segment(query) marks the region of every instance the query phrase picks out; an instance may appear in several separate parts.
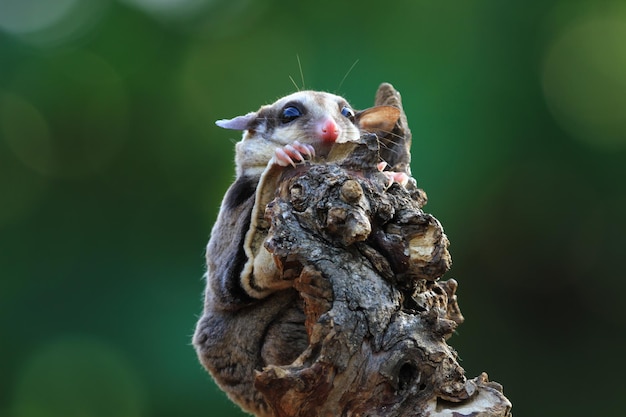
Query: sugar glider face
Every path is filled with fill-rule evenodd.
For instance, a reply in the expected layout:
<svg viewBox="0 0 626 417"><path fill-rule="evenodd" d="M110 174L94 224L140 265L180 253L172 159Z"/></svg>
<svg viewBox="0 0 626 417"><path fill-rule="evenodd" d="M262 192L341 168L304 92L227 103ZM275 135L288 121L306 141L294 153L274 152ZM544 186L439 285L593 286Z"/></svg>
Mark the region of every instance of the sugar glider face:
<svg viewBox="0 0 626 417"><path fill-rule="evenodd" d="M284 97L272 104L264 106L256 112L251 113L228 120L221 120L215 123L219 126L225 128L248 131L248 138L261 138L281 145L285 145L296 141L313 144L331 144L335 142L345 142L357 139L360 133L355 123L355 112L344 98L330 93L311 91L300 91Z"/></svg>
<svg viewBox="0 0 626 417"><path fill-rule="evenodd" d="M256 119L251 128L264 138L285 145L296 140L303 143L309 143L316 147L326 145L331 145L336 142L345 142L358 139L360 134L355 122L355 113L347 101L343 98L329 93L308 91L303 91L292 94L281 99L272 105L261 108Z"/></svg>

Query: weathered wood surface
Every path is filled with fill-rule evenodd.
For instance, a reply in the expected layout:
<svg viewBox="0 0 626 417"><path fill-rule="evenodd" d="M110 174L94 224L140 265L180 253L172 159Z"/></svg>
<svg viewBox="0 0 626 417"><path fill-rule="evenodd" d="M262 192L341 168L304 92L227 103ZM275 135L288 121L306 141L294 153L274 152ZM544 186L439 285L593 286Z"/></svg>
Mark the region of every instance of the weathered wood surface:
<svg viewBox="0 0 626 417"><path fill-rule="evenodd" d="M306 164L284 172L275 199L269 204L265 214L270 226L265 244L282 270L284 279L291 280L304 301L309 346L294 363L284 366L270 365L257 375L255 385L279 417L338 416L386 416L479 417L510 416L511 405L498 384L487 381L486 373L469 380L457 360L457 354L446 342L463 319L455 295L457 281L440 279L451 265L447 238L440 223L422 210L427 197L411 178L406 188L390 181L375 167L383 154L394 170L408 172L410 134L403 116L394 132L388 136L364 134L360 144L339 145L326 163ZM390 85L382 85L375 104L401 105L397 94Z"/></svg>

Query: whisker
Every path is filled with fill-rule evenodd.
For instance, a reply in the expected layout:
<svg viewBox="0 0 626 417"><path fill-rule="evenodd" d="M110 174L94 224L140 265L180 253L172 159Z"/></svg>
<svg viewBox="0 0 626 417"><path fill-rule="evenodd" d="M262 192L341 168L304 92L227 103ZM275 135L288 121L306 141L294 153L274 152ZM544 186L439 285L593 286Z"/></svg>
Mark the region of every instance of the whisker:
<svg viewBox="0 0 626 417"><path fill-rule="evenodd" d="M302 85L302 90L306 89L305 88L305 82L302 67L300 59L298 54L296 54L296 56L298 64L301 77Z"/></svg>
<svg viewBox="0 0 626 417"><path fill-rule="evenodd" d="M386 145L381 141L379 140L378 142L381 147L395 154L399 154L399 151L396 149L390 147Z"/></svg>
<svg viewBox="0 0 626 417"><path fill-rule="evenodd" d="M359 60L360 59L356 59L356 60L348 70L340 82L337 88L337 91L341 90L340 89L347 77L357 64L358 64Z"/></svg>
<svg viewBox="0 0 626 417"><path fill-rule="evenodd" d="M385 141L381 140L377 134L377 139L380 147L385 149L395 154L401 153L397 146L392 145L399 145L405 140L404 136L392 132L390 131L380 130L378 131L386 135Z"/></svg>
<svg viewBox="0 0 626 417"><path fill-rule="evenodd" d="M305 89L305 82L301 62L298 54L296 54L296 57L298 65L300 75L302 83L302 86L299 86L291 75L287 75L292 83L298 92L299 92Z"/></svg>
<svg viewBox="0 0 626 417"><path fill-rule="evenodd" d="M382 130L378 130L378 132L384 133L387 137L388 136L392 137L387 140L392 143L397 144L401 141L405 140L405 136L398 134L394 133L391 131ZM398 140L393 140L396 139Z"/></svg>
<svg viewBox="0 0 626 417"><path fill-rule="evenodd" d="M297 91L300 91L300 88L299 87L291 75L288 75L288 76L292 83L295 87Z"/></svg>

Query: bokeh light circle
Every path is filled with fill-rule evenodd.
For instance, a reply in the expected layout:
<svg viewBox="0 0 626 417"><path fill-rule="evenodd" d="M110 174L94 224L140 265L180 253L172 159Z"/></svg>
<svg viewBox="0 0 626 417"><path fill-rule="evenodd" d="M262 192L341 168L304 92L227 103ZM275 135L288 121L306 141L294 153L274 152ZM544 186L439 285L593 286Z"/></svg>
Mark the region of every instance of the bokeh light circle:
<svg viewBox="0 0 626 417"><path fill-rule="evenodd" d="M608 150L626 149L626 13L603 16L590 16L566 27L558 34L548 47L542 64L542 81L545 100L556 121L572 136L597 148Z"/></svg>
<svg viewBox="0 0 626 417"><path fill-rule="evenodd" d="M83 36L104 15L110 0L91 0L87 2L79 0L48 0L44 1L32 0L1 0L0 5L0 30L10 34L18 38L22 41L40 47L54 47Z"/></svg>
<svg viewBox="0 0 626 417"><path fill-rule="evenodd" d="M101 56L87 51L75 50L44 60L35 60L22 68L12 81L13 90L25 92L18 94L8 92L0 95L0 132L18 160L31 169L41 174L53 177L76 178L102 172L122 150L127 140L130 120L130 104L125 81L114 67ZM37 94L40 89L45 89L46 94Z"/></svg>
<svg viewBox="0 0 626 417"><path fill-rule="evenodd" d="M0 2L0 28L10 33L18 35L26 33L34 32L46 29L56 24L75 7L79 0L48 0L44 2L33 0L4 0Z"/></svg>

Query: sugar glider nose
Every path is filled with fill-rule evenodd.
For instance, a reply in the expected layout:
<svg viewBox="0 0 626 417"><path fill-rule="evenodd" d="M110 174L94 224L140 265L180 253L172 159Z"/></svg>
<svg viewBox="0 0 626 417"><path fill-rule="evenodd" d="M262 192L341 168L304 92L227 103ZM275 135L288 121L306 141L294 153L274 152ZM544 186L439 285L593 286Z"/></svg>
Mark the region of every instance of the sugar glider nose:
<svg viewBox="0 0 626 417"><path fill-rule="evenodd" d="M339 136L340 132L341 132L339 127L334 120L330 119L325 119L320 125L320 129L319 131L321 139L328 142L335 142Z"/></svg>

